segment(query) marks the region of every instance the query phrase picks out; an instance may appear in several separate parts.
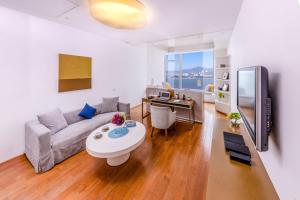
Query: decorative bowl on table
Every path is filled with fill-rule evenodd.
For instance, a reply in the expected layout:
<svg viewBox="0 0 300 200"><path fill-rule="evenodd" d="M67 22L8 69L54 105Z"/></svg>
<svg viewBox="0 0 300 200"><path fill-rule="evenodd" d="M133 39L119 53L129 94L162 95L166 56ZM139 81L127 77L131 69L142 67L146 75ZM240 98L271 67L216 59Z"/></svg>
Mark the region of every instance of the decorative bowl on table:
<svg viewBox="0 0 300 200"><path fill-rule="evenodd" d="M129 127L135 127L136 126L136 122L133 120L126 120L125 123L125 127L131 128Z"/></svg>
<svg viewBox="0 0 300 200"><path fill-rule="evenodd" d="M94 134L94 138L97 139L103 138L101 137L103 136L101 132L98 132Z"/></svg>
<svg viewBox="0 0 300 200"><path fill-rule="evenodd" d="M112 121L112 123L116 125L121 126L124 122L126 119L126 118L125 114L117 113L113 116Z"/></svg>
<svg viewBox="0 0 300 200"><path fill-rule="evenodd" d="M108 136L111 138L119 138L124 136L128 134L129 131L127 127L119 127L117 128L116 128L112 130L108 133Z"/></svg>

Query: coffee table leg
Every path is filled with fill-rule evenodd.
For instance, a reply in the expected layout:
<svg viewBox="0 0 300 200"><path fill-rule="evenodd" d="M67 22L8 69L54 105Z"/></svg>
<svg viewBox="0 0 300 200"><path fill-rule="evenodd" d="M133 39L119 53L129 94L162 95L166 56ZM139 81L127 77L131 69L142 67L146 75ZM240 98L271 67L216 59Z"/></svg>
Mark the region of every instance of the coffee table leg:
<svg viewBox="0 0 300 200"><path fill-rule="evenodd" d="M120 156L109 158L107 158L107 164L111 166L118 166L124 163L129 159L130 155L130 153L128 153Z"/></svg>

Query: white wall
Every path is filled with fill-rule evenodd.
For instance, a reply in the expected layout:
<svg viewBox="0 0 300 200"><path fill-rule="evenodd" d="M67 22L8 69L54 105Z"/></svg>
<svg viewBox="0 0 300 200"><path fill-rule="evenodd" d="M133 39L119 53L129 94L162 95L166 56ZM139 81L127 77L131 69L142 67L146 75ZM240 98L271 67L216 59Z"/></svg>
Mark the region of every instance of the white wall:
<svg viewBox="0 0 300 200"><path fill-rule="evenodd" d="M24 137L23 133L24 125L24 120L28 115L28 94L29 88L27 63L26 54L27 43L26 41L27 35L26 31L27 25L27 16L6 10L0 8L0 71L0 91L1 95L0 100L1 109L0 126L0 162L23 152L24 146Z"/></svg>
<svg viewBox="0 0 300 200"><path fill-rule="evenodd" d="M241 67L260 65L266 66L269 71L270 84L273 101L274 129L269 138L269 151L260 153L261 158L278 193L281 199L300 199L300 192L299 188L300 178L300 162L299 155L300 151L299 116L299 107L300 91L299 86L300 64L300 7L297 0L244 0L232 37L230 45L230 50L232 66L235 66L234 75L236 72L236 68ZM236 99L234 90L232 100ZM235 76L232 83L236 83L236 78Z"/></svg>
<svg viewBox="0 0 300 200"><path fill-rule="evenodd" d="M147 84L151 84L152 78L154 82L154 85L161 85L164 80L164 68L165 70L164 62L164 58L167 53L168 52L163 50L159 48L158 48L151 44L148 44L147 47Z"/></svg>
<svg viewBox="0 0 300 200"><path fill-rule="evenodd" d="M48 111L58 107L65 111L81 108L87 102L91 104L95 104L101 102L103 96L120 96L120 100L124 102L129 102L133 105L140 103L140 99L144 94L147 78L147 55L145 46L137 47L130 46L124 43L101 37L94 34L82 31L0 7L0 65L1 73L0 86L1 96L0 101L1 109L0 132L0 163L24 152L24 125L25 121L36 118L36 114ZM62 93L57 93L58 83L58 54L60 53L87 56L92 57L92 89Z"/></svg>

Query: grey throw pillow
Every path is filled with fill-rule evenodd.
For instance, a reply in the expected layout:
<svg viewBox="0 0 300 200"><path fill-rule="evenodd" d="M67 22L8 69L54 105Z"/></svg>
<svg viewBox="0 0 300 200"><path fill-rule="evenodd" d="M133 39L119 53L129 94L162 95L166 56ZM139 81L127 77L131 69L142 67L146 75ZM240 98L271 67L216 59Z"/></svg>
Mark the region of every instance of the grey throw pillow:
<svg viewBox="0 0 300 200"><path fill-rule="evenodd" d="M92 107L96 108L96 112L95 115L97 115L101 113L102 105L103 104L99 104L95 105Z"/></svg>
<svg viewBox="0 0 300 200"><path fill-rule="evenodd" d="M65 113L64 112L64 117L67 122L68 125L70 125L78 122L84 120L84 118L80 116L79 115L79 114L81 110L81 109L73 111Z"/></svg>
<svg viewBox="0 0 300 200"><path fill-rule="evenodd" d="M52 135L65 128L68 126L66 119L65 119L63 114L61 110L60 109L56 109L52 111L51 112L39 115L38 114L38 119L40 122L42 124L48 128L49 129L50 129Z"/></svg>
<svg viewBox="0 0 300 200"><path fill-rule="evenodd" d="M119 97L113 97L111 98L103 98L101 110L101 113L113 112L117 112L118 111L118 107Z"/></svg>

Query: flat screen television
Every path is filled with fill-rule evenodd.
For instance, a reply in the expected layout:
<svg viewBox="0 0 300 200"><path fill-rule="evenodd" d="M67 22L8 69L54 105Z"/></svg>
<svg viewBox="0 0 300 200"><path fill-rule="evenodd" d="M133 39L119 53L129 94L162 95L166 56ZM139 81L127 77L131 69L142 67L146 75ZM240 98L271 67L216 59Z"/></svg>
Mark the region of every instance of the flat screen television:
<svg viewBox="0 0 300 200"><path fill-rule="evenodd" d="M239 111L247 129L258 151L268 151L268 134L271 130L271 99L269 95L268 71L265 67L257 66L253 67L243 68L239 69L237 73L237 107Z"/></svg>

